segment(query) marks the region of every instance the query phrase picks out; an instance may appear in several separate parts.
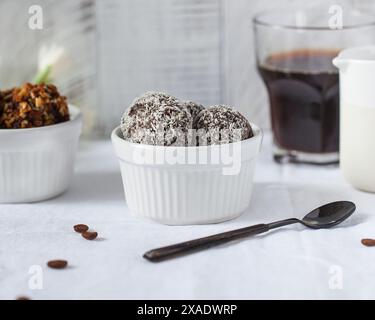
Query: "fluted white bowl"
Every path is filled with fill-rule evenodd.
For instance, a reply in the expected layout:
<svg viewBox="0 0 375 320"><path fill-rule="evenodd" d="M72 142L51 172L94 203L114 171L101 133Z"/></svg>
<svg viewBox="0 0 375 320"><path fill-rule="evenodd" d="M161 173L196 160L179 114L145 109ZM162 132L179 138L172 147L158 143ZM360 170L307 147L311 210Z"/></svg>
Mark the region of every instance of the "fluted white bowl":
<svg viewBox="0 0 375 320"><path fill-rule="evenodd" d="M0 129L0 203L18 203L33 202L45 200L61 194L67 189L73 173L75 155L82 125L82 115L77 107L69 105L69 109L71 117L69 121L53 125L43 127L26 129Z"/></svg>
<svg viewBox="0 0 375 320"><path fill-rule="evenodd" d="M238 217L248 206L251 199L253 180L256 158L260 149L262 138L262 132L256 125L252 124L254 136L246 140L229 144L193 147L154 146L132 143L124 140L119 126L112 131L112 140L120 165L125 195L128 207L135 215L151 219L164 224L179 225L215 223ZM217 154L226 155L232 155L232 160L224 155L219 162Z"/></svg>

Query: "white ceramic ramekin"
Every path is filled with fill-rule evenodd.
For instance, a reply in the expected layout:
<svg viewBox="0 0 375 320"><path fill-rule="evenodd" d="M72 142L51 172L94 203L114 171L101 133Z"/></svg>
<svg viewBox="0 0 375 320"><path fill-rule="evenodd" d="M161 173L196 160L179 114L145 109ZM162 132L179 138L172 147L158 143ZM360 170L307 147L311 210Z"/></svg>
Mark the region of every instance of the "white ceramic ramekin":
<svg viewBox="0 0 375 320"><path fill-rule="evenodd" d="M39 128L21 129L0 129L0 203L20 203L40 201L48 199L58 195L66 190L72 177L75 155L82 125L82 115L76 107L70 105L69 108L71 116L71 120L63 123Z"/></svg>
<svg viewBox="0 0 375 320"><path fill-rule="evenodd" d="M169 147L135 144L124 140L119 126L112 133L112 140L120 165L127 204L129 208L134 214L151 219L164 224L177 225L216 223L237 217L248 207L251 197L255 164L256 158L259 152L262 139L262 132L257 126L253 125L254 137L246 140L221 146L217 145L194 147Z"/></svg>

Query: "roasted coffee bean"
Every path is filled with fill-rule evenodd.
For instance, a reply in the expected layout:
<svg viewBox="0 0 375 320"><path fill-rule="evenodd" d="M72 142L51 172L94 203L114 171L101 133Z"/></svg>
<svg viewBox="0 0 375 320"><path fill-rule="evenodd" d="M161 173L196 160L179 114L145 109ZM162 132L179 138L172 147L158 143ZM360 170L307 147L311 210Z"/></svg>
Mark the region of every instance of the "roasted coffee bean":
<svg viewBox="0 0 375 320"><path fill-rule="evenodd" d="M83 224L78 224L74 226L74 230L79 233L81 233L85 232L89 230L89 227L87 225Z"/></svg>
<svg viewBox="0 0 375 320"><path fill-rule="evenodd" d="M89 240L93 240L97 238L98 234L99 233L95 232L85 231L87 232L83 232L82 235L85 239Z"/></svg>
<svg viewBox="0 0 375 320"><path fill-rule="evenodd" d="M68 263L66 260L50 260L52 261L48 261L47 266L48 264L48 267L55 269L62 269L67 267Z"/></svg>
<svg viewBox="0 0 375 320"><path fill-rule="evenodd" d="M361 242L363 245L368 246L375 246L375 239L362 239Z"/></svg>
<svg viewBox="0 0 375 320"><path fill-rule="evenodd" d="M26 296L19 296L15 299L18 300L31 300L31 298Z"/></svg>

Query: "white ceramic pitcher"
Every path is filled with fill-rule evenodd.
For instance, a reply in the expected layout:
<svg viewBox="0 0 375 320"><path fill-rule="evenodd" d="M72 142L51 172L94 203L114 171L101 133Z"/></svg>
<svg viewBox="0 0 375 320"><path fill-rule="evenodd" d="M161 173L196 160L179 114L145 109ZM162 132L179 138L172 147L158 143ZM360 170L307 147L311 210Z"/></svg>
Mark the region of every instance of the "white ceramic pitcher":
<svg viewBox="0 0 375 320"><path fill-rule="evenodd" d="M340 167L347 181L352 184L355 188L370 192L375 192L375 46L369 46L365 47L354 47L343 50L333 61L334 65L338 67L340 72Z"/></svg>

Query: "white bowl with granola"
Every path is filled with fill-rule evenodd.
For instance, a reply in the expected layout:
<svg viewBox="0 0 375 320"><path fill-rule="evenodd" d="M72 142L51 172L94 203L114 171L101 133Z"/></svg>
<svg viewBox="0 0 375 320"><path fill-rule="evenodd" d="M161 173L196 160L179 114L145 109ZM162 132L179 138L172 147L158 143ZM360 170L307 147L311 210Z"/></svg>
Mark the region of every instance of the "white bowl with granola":
<svg viewBox="0 0 375 320"><path fill-rule="evenodd" d="M151 219L164 224L181 225L216 223L234 218L242 214L249 205L251 198L256 159L260 149L262 138L262 131L254 124L250 123L237 111L225 106L214 106L206 109L197 104L182 102L173 97L160 93L147 93L134 101L124 114L120 126L112 131L112 140L120 165L127 205L135 215Z"/></svg>
<svg viewBox="0 0 375 320"><path fill-rule="evenodd" d="M82 115L77 107L66 104L66 98L59 95L57 89L51 85L36 85L26 84L22 87L0 92L0 203L20 203L40 201L54 197L62 193L67 189L72 177L75 155L82 125Z"/></svg>

